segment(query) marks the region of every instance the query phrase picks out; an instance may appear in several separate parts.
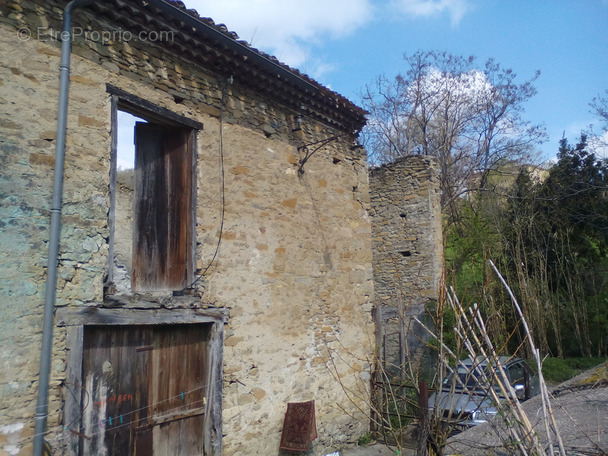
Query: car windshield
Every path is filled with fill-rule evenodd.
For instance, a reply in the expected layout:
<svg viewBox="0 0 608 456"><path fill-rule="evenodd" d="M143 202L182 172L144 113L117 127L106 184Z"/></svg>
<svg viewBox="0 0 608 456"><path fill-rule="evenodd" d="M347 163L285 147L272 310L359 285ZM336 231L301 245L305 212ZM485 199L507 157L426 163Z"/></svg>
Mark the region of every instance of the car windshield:
<svg viewBox="0 0 608 456"><path fill-rule="evenodd" d="M451 385L454 380L455 382L455 387L459 389L463 389L463 384L468 390L484 389L482 384L484 380L484 376L481 370L482 368L485 372L485 378L492 380L492 372L489 366L478 366L474 368L471 366L459 366L457 372L449 375L444 381L444 385ZM460 378L458 380L454 378L455 373Z"/></svg>

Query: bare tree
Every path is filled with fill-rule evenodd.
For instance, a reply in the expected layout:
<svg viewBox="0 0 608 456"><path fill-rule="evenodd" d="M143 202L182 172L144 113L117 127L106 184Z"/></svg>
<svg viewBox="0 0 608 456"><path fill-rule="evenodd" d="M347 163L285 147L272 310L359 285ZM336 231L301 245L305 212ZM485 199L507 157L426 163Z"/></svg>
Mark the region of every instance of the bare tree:
<svg viewBox="0 0 608 456"><path fill-rule="evenodd" d="M608 90L606 90L603 96L601 95L595 96L590 104L593 114L602 122L600 132L595 132L592 125L588 132L591 139L590 144L595 148L599 155L606 157L608 154Z"/></svg>
<svg viewBox="0 0 608 456"><path fill-rule="evenodd" d="M533 84L539 75L538 71L529 81L517 84L515 72L504 68L490 58L482 69L477 68L474 56L467 58L439 52L418 52L404 59L410 68L405 75L398 75L393 81L379 76L374 84L367 86L363 95L364 105L371 115L362 138L374 164L389 162L401 156L420 154L436 156L439 160L441 169L442 207L446 209L465 193L486 186L488 172L504 162L528 158L535 145L543 141L545 137L544 128L530 124L522 118L523 106L536 92Z"/></svg>
<svg viewBox="0 0 608 456"><path fill-rule="evenodd" d="M593 99L590 105L594 114L604 122L603 128L608 129L608 90L606 90L604 96L599 95Z"/></svg>

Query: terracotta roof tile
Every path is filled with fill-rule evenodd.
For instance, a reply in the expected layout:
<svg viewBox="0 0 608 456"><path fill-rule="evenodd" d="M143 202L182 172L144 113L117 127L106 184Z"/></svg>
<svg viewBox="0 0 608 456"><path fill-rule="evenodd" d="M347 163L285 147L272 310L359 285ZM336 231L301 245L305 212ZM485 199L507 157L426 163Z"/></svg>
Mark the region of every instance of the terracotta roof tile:
<svg viewBox="0 0 608 456"><path fill-rule="evenodd" d="M113 22L119 22L126 27L132 26L137 28L166 25L180 32L177 40L172 43L158 43L215 72L228 76L235 76L235 81L278 101L298 111L305 104L310 115L326 122L344 131L358 132L364 125L366 112L346 98L324 86L305 74L281 62L275 57L253 47L245 41L239 39L238 34L229 30L224 24L217 24L210 18L200 16L195 10L187 8L181 0L161 0L165 7L163 8L147 0L107 0L91 4L92 8L110 17Z"/></svg>
<svg viewBox="0 0 608 456"><path fill-rule="evenodd" d="M164 0L167 2L187 12L192 16L207 24L216 28L227 36L237 41L248 48L273 62L297 76L307 81L316 86L328 97L333 98L338 106L349 109L363 117L368 113L353 103L345 97L329 89L299 70L291 67L282 62L274 56L266 53L258 49L253 47L246 40L240 40L237 33L229 30L225 24L216 24L212 18L200 16L196 10L192 9L187 9L184 3L179 0Z"/></svg>

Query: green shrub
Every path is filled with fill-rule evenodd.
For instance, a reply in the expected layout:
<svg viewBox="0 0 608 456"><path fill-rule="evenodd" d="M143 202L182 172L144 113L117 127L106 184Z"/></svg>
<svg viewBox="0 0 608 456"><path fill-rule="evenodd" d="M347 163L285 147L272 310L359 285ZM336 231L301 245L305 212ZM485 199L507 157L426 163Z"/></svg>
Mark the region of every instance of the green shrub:
<svg viewBox="0 0 608 456"><path fill-rule="evenodd" d="M607 360L608 358L604 357L591 357L563 358L547 357L543 363L543 374L547 383L561 383Z"/></svg>
<svg viewBox="0 0 608 456"><path fill-rule="evenodd" d="M366 446L370 445L373 441L371 432L367 432L359 437L358 441L358 445L361 446Z"/></svg>

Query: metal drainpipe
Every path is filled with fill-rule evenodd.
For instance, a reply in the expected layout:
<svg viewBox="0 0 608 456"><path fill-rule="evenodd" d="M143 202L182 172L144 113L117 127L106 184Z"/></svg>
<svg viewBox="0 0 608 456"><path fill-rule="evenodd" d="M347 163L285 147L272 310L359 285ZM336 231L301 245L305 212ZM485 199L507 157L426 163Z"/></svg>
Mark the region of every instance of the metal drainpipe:
<svg viewBox="0 0 608 456"><path fill-rule="evenodd" d="M33 456L42 456L44 448L44 436L46 428L48 409L48 394L51 362L57 277L59 244L61 227L61 216L63 189L64 167L70 68L71 46L72 35L71 30L72 11L95 0L73 0L64 8L63 19L62 46L60 66L60 83L54 176L53 193L52 199L48 257L41 353L38 392L35 419L35 427L33 447Z"/></svg>

